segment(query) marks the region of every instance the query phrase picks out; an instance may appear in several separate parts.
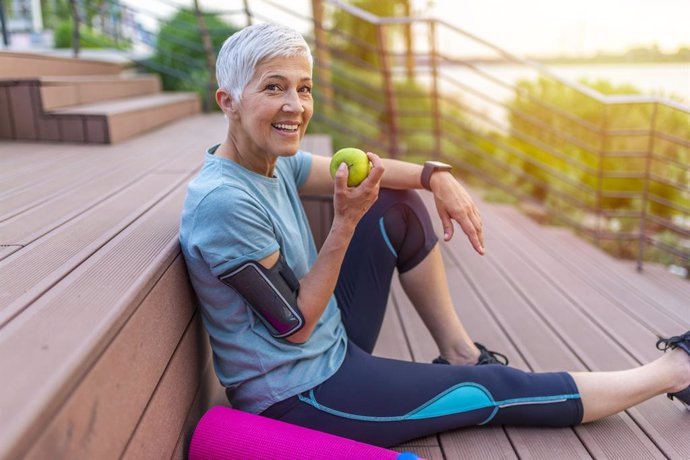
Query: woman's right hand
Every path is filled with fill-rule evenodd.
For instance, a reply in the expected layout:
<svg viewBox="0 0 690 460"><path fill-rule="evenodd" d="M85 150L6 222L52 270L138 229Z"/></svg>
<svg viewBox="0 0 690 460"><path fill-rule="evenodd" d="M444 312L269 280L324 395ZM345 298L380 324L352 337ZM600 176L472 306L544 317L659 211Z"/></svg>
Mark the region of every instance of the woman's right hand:
<svg viewBox="0 0 690 460"><path fill-rule="evenodd" d="M382 176L384 172L384 168L380 157L374 153L368 152L367 155L371 164L371 168L368 176L356 187L347 187L348 169L346 163L341 163L337 171L335 178L334 201L334 225L339 224L351 225L353 230L359 221L375 202L377 200Z"/></svg>

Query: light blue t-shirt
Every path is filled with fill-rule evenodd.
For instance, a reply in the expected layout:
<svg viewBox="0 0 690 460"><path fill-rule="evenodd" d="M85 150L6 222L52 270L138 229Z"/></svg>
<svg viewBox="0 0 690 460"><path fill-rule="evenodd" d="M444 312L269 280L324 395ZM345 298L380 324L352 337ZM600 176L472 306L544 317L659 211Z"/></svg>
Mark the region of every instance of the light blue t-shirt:
<svg viewBox="0 0 690 460"><path fill-rule="evenodd" d="M311 154L299 151L292 157L281 157L277 160L274 176L270 178L255 173L230 160L214 156L217 145L206 152L204 165L197 177L190 182L181 220L180 241L192 284L199 299L203 321L210 338L216 374L223 385L229 389L233 407L258 414L275 403L314 387L333 375L344 359L346 348L346 337L339 310L333 294L308 342L298 345L271 336L264 325L234 290L218 280L219 276L249 260L260 260L279 250L299 280L308 272L317 257L311 232L298 195L298 190L307 179L311 166Z"/></svg>

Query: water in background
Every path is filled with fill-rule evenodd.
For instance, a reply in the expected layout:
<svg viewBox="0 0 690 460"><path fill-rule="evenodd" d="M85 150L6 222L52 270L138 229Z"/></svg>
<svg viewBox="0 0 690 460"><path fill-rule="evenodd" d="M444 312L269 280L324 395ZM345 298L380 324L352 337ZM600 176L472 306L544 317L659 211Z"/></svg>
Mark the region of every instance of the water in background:
<svg viewBox="0 0 690 460"><path fill-rule="evenodd" d="M643 94L652 95L663 95L690 105L690 63L674 63L672 64L607 64L585 65L553 65L547 66L552 72L568 80L575 81L585 78L590 81L605 80L615 85L629 84L640 90ZM500 71L513 81L520 77L520 68L509 66Z"/></svg>
<svg viewBox="0 0 690 460"><path fill-rule="evenodd" d="M438 70L442 76L439 87L444 94L461 94L462 100L497 123L493 128L501 130L500 124L506 129L507 115L503 105L514 97L513 86L521 79L535 80L540 76L536 70L519 65L481 64L476 66L478 71L473 70L466 67L445 65ZM605 80L616 86L627 84L636 88L644 95L662 96L672 99L690 107L690 63L674 63L672 64L600 64L578 65L552 65L546 66L552 73L568 81L577 82L584 78L591 82Z"/></svg>

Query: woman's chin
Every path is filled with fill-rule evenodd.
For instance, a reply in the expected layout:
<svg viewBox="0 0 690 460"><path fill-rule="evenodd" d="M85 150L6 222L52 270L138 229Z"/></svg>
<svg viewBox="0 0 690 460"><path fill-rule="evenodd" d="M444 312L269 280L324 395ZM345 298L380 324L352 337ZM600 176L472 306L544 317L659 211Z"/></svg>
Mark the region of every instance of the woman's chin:
<svg viewBox="0 0 690 460"><path fill-rule="evenodd" d="M292 146L284 146L274 150L276 156L292 156L296 154L299 149L299 145L296 145Z"/></svg>
<svg viewBox="0 0 690 460"><path fill-rule="evenodd" d="M275 150L279 156L290 156L295 154L299 150L301 142L301 138L296 138L288 142L282 142L277 146Z"/></svg>

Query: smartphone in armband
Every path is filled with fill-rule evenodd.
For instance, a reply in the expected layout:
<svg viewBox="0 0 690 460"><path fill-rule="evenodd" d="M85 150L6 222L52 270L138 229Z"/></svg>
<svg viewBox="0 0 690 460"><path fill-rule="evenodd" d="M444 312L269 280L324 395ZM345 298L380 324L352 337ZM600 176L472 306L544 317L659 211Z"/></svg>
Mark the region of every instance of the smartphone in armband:
<svg viewBox="0 0 690 460"><path fill-rule="evenodd" d="M219 280L239 293L247 304L263 323L273 337L280 338L288 337L301 329L304 325L304 318L297 304L297 296L299 289L299 281L281 256L272 269L267 269L255 261L250 261L231 271L220 276Z"/></svg>

